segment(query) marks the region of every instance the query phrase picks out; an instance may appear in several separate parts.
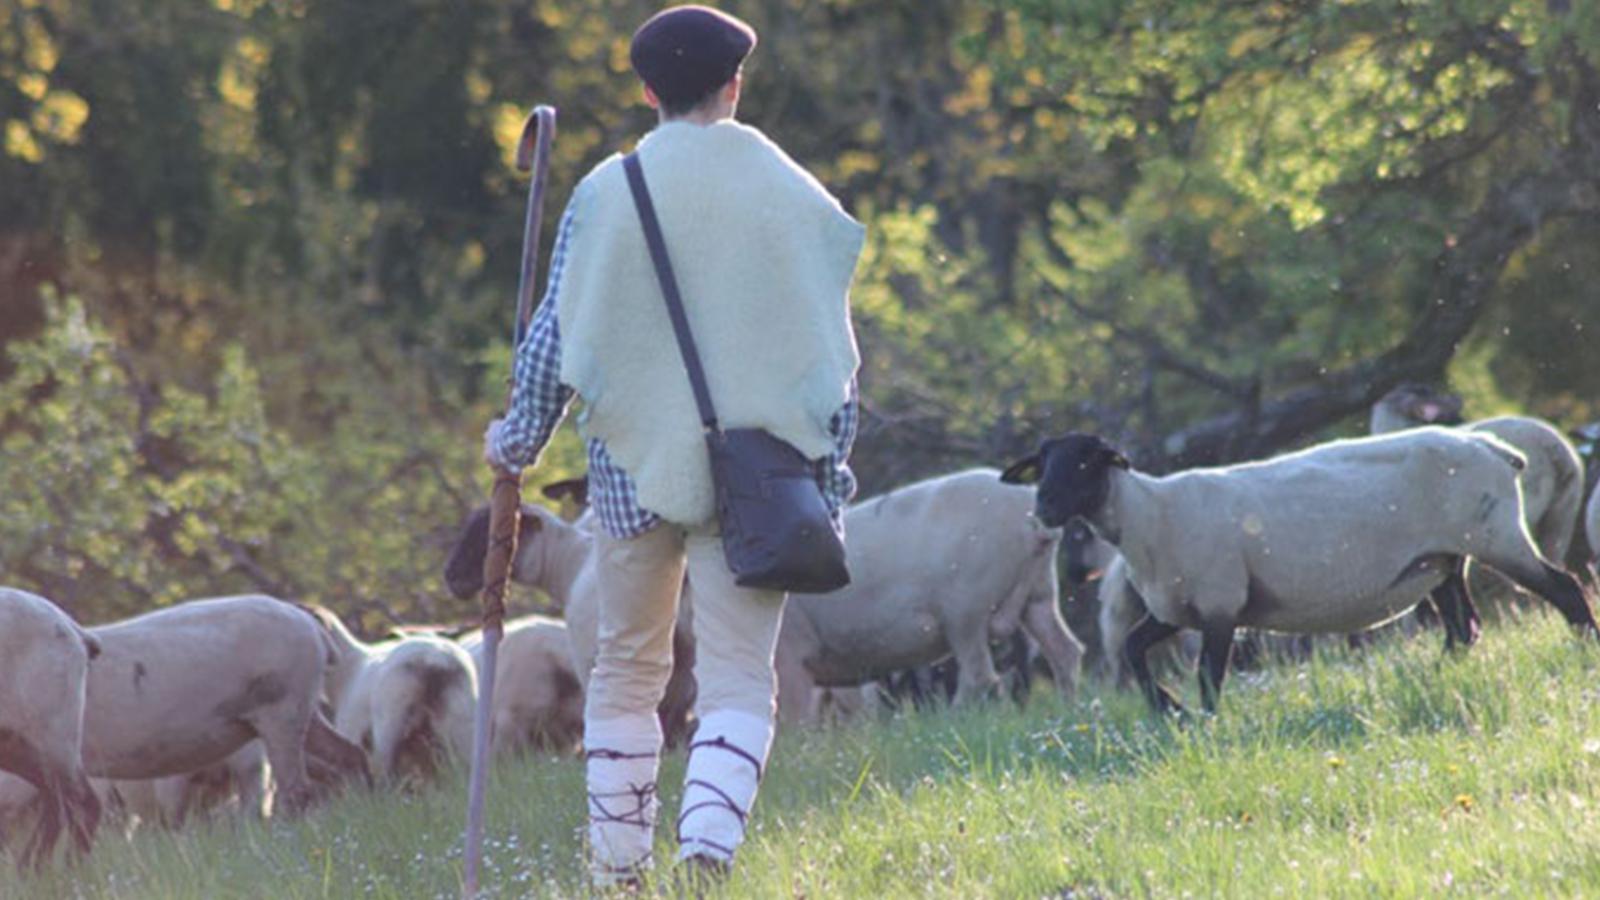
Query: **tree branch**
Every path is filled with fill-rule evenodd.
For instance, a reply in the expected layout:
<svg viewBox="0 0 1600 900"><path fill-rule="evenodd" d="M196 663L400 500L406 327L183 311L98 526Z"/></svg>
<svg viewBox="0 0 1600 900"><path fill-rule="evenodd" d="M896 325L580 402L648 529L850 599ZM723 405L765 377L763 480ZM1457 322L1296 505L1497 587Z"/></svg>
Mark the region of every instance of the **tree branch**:
<svg viewBox="0 0 1600 900"><path fill-rule="evenodd" d="M1241 379L1218 372L1184 356L1174 349L1155 332L1146 328L1125 324L1108 311L1091 307L1052 285L1040 274L1040 283L1078 315L1087 320L1108 326L1118 338L1130 342L1141 349L1149 362L1162 369L1182 375L1206 387L1239 401L1248 402L1260 394L1259 380L1255 378Z"/></svg>
<svg viewBox="0 0 1600 900"><path fill-rule="evenodd" d="M1171 468L1202 466L1267 455L1368 406L1401 381L1437 378L1482 314L1508 258L1531 239L1545 220L1600 212L1600 194L1595 183L1574 176L1573 159L1545 174L1523 177L1492 191L1460 231L1461 238L1436 259L1432 302L1398 343L1380 355L1331 372L1314 384L1288 392L1256 408L1249 407L1218 415L1167 435L1153 454Z"/></svg>

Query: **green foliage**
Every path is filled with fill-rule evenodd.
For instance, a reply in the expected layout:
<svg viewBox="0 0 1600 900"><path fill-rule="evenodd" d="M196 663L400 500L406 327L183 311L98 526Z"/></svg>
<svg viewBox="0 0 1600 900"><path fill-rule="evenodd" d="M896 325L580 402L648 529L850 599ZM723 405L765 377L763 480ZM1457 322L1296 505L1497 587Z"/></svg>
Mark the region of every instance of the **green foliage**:
<svg viewBox="0 0 1600 900"><path fill-rule="evenodd" d="M192 388L172 381L157 388L141 381L133 360L75 300L49 302L46 329L35 339L9 345L15 375L0 384L0 567L10 582L37 589L88 621L99 621L198 596L253 590L331 605L375 632L396 621L453 619L470 615L470 608L447 601L438 576L456 523L477 497L473 442L414 427L421 396L403 375L384 383L342 385L348 392L322 398L340 410L322 430L297 435L273 422L267 411L271 392L239 343L226 344L216 352L216 370ZM570 447L553 452L552 471L569 462ZM300 361L312 370L336 343Z"/></svg>
<svg viewBox="0 0 1600 900"><path fill-rule="evenodd" d="M1523 409L1575 424L1600 414L1595 283L1600 161L1600 12L1594 4L1538 0L1279 2L1275 0L1033 0L989 3L741 0L728 6L762 31L740 111L819 175L870 228L856 289L867 413L856 459L868 493L955 466L996 463L1048 431L1082 427L1110 434L1152 465L1167 464L1173 435L1211 416L1245 414L1402 347L1443 346L1413 378L1450 377L1481 412ZM626 60L630 28L657 7L634 0L298 3L257 0L22 0L0 7L0 360L6 480L26 480L12 502L32 524L6 523L0 579L61 594L94 619L203 590L268 588L399 615L444 615L433 574L453 521L480 497L479 434L502 400L526 186L509 162L526 110L536 101L560 107L545 238L577 178L651 125ZM66 306L44 316L47 291L82 299L84 328L108 362L80 371L65 347ZM1357 402L1261 449L1359 430ZM581 442L565 428L537 477L552 479L582 470ZM1571 190L1490 208L1491 201L1544 178ZM1466 310L1459 336L1438 326L1439 309Z"/></svg>

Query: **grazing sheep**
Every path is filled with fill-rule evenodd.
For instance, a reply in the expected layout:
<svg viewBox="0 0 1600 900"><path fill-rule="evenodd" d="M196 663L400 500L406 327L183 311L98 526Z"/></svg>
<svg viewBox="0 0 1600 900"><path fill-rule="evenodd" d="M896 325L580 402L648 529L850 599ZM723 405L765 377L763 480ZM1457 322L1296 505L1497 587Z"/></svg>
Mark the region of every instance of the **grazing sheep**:
<svg viewBox="0 0 1600 900"><path fill-rule="evenodd" d="M1087 524L1080 519L1075 519L1063 527L1061 545L1064 570L1068 587L1075 588L1102 578L1110 565L1118 555L1115 547L1097 536Z"/></svg>
<svg viewBox="0 0 1600 900"><path fill-rule="evenodd" d="M145 779L187 774L222 761L255 738L262 741L286 812L302 813L322 791L312 782L366 774L363 753L334 732L316 709L332 649L317 624L292 605L265 595L248 595L188 602L89 630L102 646L102 655L89 670L83 743L84 766L90 774L113 779Z"/></svg>
<svg viewBox="0 0 1600 900"><path fill-rule="evenodd" d="M596 655L600 597L595 586L592 512L573 525L542 507L524 504L512 577L516 582L541 588L563 612L570 642L573 669L585 691ZM673 639L673 667L658 713L668 747L683 741L690 732L689 717L697 693L693 674L694 650L691 607L686 590L680 603ZM488 541L488 508L483 506L471 513L463 524L461 535L446 565L445 579L452 592L461 600L475 596L482 588L482 567ZM561 484L580 485L581 480Z"/></svg>
<svg viewBox="0 0 1600 900"><path fill-rule="evenodd" d="M498 650L495 692L492 715L492 748L496 755L531 749L564 753L575 750L582 741L585 697L583 683L575 672L567 623L543 616L531 615L505 622L504 636ZM460 639L481 672L483 663L482 632L474 632Z"/></svg>
<svg viewBox="0 0 1600 900"><path fill-rule="evenodd" d="M1010 483L1038 483L1037 514L1045 525L1060 525L1079 515L1123 553L1130 581L1144 598L1150 613L1128 636L1123 652L1151 703L1162 710L1179 705L1150 675L1144 652L1183 626L1202 631L1200 684L1206 709L1213 709L1228 666L1235 629L1242 626L1304 634L1353 632L1395 618L1430 590L1446 624L1447 646L1475 641L1478 621L1464 578L1465 559L1473 557L1548 600L1586 634L1597 634L1592 614L1577 581L1542 558L1526 529L1517 477L1524 460L1518 451L1493 436L1431 426L1384 436L1333 442L1260 462L1155 477L1135 472L1121 454L1096 435L1070 434L1046 441L1038 452L1009 466L1002 477Z"/></svg>
<svg viewBox="0 0 1600 900"><path fill-rule="evenodd" d="M49 859L64 827L82 852L89 851L101 814L101 805L91 787L81 752L90 661L100 656L99 642L79 628L66 614L42 597L17 589L0 587L0 768L16 774L32 785L39 819L32 838L17 859L19 864L41 866Z"/></svg>
<svg viewBox="0 0 1600 900"><path fill-rule="evenodd" d="M1585 534L1590 548L1600 548L1600 490L1596 490L1590 497L1587 506L1585 517ZM1592 549L1593 556L1589 565L1600 567L1600 549Z"/></svg>
<svg viewBox="0 0 1600 900"><path fill-rule="evenodd" d="M333 707L336 731L368 752L377 777L393 780L411 772L425 778L435 776L441 755L463 761L470 758L477 691L476 668L469 654L454 642L434 635L417 635L370 645L355 638L336 614L322 607L305 606L333 642L333 657L326 680L326 696Z"/></svg>
<svg viewBox="0 0 1600 900"><path fill-rule="evenodd" d="M270 770L263 745L254 739L220 762L189 773L164 778L109 782L110 787L126 812L139 818L140 822L155 823L174 829L182 827L191 816L207 814L236 799L238 812L264 819L270 814L271 794Z"/></svg>
<svg viewBox="0 0 1600 900"><path fill-rule="evenodd" d="M861 685L894 670L916 668L954 653L959 666L957 703L998 691L1000 684L989 641L1009 639L1019 626L1034 640L1049 663L1058 688L1069 696L1075 689L1082 648L1061 620L1055 560L1061 533L1041 526L1032 516L1033 490L1000 484L996 470L974 469L916 483L847 509L844 520L852 584L827 595L792 595L778 639L779 711L786 720L807 719L814 715L815 688Z"/></svg>
<svg viewBox="0 0 1600 900"><path fill-rule="evenodd" d="M1520 416L1503 416L1471 422L1461 427L1468 431L1494 435L1522 452L1528 462L1520 477L1528 528L1544 558L1559 565L1565 563L1582 511L1585 479L1583 462L1573 444L1557 429L1542 420ZM1370 433L1377 435L1426 425L1459 423L1462 405L1460 397L1426 385L1404 384L1389 392L1372 407Z"/></svg>

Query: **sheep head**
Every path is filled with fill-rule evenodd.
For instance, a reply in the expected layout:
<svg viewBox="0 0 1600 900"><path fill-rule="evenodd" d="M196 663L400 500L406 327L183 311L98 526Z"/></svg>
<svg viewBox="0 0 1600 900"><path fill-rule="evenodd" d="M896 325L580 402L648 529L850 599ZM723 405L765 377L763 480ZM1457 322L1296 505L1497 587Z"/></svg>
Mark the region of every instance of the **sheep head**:
<svg viewBox="0 0 1600 900"><path fill-rule="evenodd" d="M1374 420L1378 421L1385 415L1396 424L1389 427L1376 427L1374 431L1395 430L1399 427L1427 425L1460 425L1463 420L1464 401L1460 396L1438 387L1421 383L1404 383L1387 392L1375 405Z"/></svg>
<svg viewBox="0 0 1600 900"><path fill-rule="evenodd" d="M490 518L489 507L485 505L471 511L463 522L458 540L446 564L444 576L446 584L455 597L468 600L483 588L483 566L488 547ZM543 525L542 519L524 504L518 536L519 547L532 538Z"/></svg>
<svg viewBox="0 0 1600 900"><path fill-rule="evenodd" d="M1077 517L1092 518L1104 505L1109 495L1111 470L1131 468L1125 456L1100 437L1081 433L1069 433L1045 441L1038 452L1008 466L1001 475L1002 482L1017 484L1037 484L1036 515L1046 527L1060 527Z"/></svg>

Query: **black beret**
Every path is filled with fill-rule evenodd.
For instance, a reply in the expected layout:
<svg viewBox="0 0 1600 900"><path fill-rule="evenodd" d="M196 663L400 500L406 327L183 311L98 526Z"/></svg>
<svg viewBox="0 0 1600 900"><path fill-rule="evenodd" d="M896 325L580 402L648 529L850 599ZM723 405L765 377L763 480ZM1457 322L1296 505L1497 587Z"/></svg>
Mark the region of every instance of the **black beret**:
<svg viewBox="0 0 1600 900"><path fill-rule="evenodd" d="M632 39L629 58L636 72L661 100L669 104L679 104L698 100L730 81L757 41L757 34L748 24L732 16L705 6L685 5L671 8L656 14L639 27Z"/></svg>

